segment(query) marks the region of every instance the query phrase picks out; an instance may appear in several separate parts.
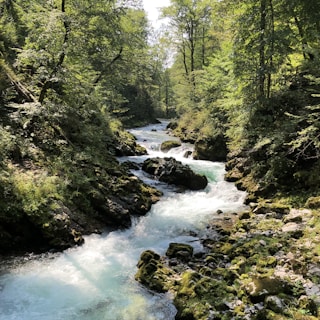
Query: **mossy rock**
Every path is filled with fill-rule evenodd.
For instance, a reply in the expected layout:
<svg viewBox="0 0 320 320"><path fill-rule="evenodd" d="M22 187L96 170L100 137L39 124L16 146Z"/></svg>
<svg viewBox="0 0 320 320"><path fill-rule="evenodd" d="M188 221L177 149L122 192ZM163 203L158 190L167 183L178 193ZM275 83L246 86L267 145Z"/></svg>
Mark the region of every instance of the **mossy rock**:
<svg viewBox="0 0 320 320"><path fill-rule="evenodd" d="M187 319L204 320L209 319L211 314L213 311L219 313L224 312L229 310L228 301L231 301L234 297L234 292L233 288L228 286L226 282L222 280L218 280L210 277L204 276L196 272L188 270L182 274L181 280L179 283L176 296L174 300L175 305L178 311L176 319Z"/></svg>
<svg viewBox="0 0 320 320"><path fill-rule="evenodd" d="M228 151L227 146L227 142L226 138L223 134L219 134L215 136L208 138L201 138L196 141L195 146L194 158L197 159L201 160L218 161L225 161L227 156Z"/></svg>
<svg viewBox="0 0 320 320"><path fill-rule="evenodd" d="M135 280L141 283L150 289L159 292L167 292L172 285L170 278L173 274L172 270L165 266L158 254L150 250L147 250L142 253L139 261L137 266L138 270L135 276Z"/></svg>
<svg viewBox="0 0 320 320"><path fill-rule="evenodd" d="M305 206L311 209L319 209L320 207L320 196L318 197L311 197L307 199L309 200L307 200L305 205L307 205Z"/></svg>
<svg viewBox="0 0 320 320"><path fill-rule="evenodd" d="M167 256L170 258L176 258L183 261L189 261L191 258L193 254L193 247L187 244L179 243L170 243L168 248L166 252L166 256Z"/></svg>
<svg viewBox="0 0 320 320"><path fill-rule="evenodd" d="M264 301L264 298L269 295L277 295L285 293L286 294L292 294L292 285L284 280L274 277L265 277L258 276L247 279L244 284L246 291L253 301L258 302Z"/></svg>
<svg viewBox="0 0 320 320"><path fill-rule="evenodd" d="M181 142L176 140L167 140L169 141L165 141L161 144L160 149L163 152L167 152L173 148L179 147L181 146Z"/></svg>

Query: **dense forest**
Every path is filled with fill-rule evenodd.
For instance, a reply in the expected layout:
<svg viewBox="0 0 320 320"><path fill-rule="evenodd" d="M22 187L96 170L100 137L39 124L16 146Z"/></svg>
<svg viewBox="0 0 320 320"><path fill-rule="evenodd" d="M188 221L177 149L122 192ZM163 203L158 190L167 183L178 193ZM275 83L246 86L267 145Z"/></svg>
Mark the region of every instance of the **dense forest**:
<svg viewBox="0 0 320 320"><path fill-rule="evenodd" d="M83 242L82 235L101 231L104 227L121 228L131 226L131 215L144 215L161 194L131 174L128 165L119 164L115 156L141 154L145 152L125 129L154 122L159 118L171 119L169 127L176 136L195 145L194 158L226 162L226 179L248 193L246 203L273 204L278 210L292 206L320 209L320 11L318 0L171 0L171 5L162 9L161 16L168 22L159 31L152 30L140 0L101 0L87 1L65 0L0 0L0 253L56 249L60 250ZM314 225L320 229L320 217L313 216ZM319 242L312 253L320 255Z"/></svg>

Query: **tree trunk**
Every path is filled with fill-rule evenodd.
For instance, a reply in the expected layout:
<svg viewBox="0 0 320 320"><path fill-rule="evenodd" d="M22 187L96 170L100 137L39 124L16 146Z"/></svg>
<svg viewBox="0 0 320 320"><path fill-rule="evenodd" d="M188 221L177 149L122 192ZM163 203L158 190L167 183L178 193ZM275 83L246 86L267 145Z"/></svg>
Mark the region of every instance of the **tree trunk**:
<svg viewBox="0 0 320 320"><path fill-rule="evenodd" d="M260 29L259 50L259 63L258 84L258 93L259 97L264 97L265 95L265 74L266 70L265 57L265 50L266 42L265 38L266 34L266 0L260 0Z"/></svg>
<svg viewBox="0 0 320 320"><path fill-rule="evenodd" d="M22 99L25 102L37 102L37 100L29 90L17 79L13 71L9 68L5 62L3 62L2 67L3 70L6 76L14 87L18 94Z"/></svg>
<svg viewBox="0 0 320 320"><path fill-rule="evenodd" d="M270 47L271 45L270 51L270 55L268 68L267 83L267 97L270 98L271 94L272 79L271 72L272 74L273 64L274 44L274 31L275 33L274 26L274 15L273 0L269 0L270 17L270 21L271 27L270 25L271 31L271 42Z"/></svg>

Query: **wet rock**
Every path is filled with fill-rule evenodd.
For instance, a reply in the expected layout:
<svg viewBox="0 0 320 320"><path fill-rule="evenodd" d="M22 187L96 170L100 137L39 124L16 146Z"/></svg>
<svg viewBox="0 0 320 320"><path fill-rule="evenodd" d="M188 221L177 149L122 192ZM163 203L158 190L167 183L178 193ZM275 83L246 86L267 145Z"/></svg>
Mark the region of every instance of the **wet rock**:
<svg viewBox="0 0 320 320"><path fill-rule="evenodd" d="M170 258L175 258L181 260L185 262L189 261L193 255L193 247L187 244L179 243L170 243L168 248L166 252L166 256Z"/></svg>
<svg viewBox="0 0 320 320"><path fill-rule="evenodd" d="M142 253L139 261L137 266L138 270L135 276L136 281L141 283L148 287L148 288L157 292L165 292L169 290L170 284L169 280L173 273L170 269L165 266L161 260L159 255L151 250L147 250Z"/></svg>
<svg viewBox="0 0 320 320"><path fill-rule="evenodd" d="M169 141L165 141L161 144L160 149L163 152L168 152L170 149L175 148L181 146L181 142L176 140L167 140Z"/></svg>
<svg viewBox="0 0 320 320"><path fill-rule="evenodd" d="M153 175L161 181L179 186L183 186L191 190L197 190L204 189L207 185L208 182L206 177L202 175L197 174L192 171L189 166L185 165L173 158L160 158L150 158L144 161L142 169L148 173Z"/></svg>
<svg viewBox="0 0 320 320"><path fill-rule="evenodd" d="M189 150L185 152L183 156L184 158L188 158L191 157L192 153L193 152Z"/></svg>

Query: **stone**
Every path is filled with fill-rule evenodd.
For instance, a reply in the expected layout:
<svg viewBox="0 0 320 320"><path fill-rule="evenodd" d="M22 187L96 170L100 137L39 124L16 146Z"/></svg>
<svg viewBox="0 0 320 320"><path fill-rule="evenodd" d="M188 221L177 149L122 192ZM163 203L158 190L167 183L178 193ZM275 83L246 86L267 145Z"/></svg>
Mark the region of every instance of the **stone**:
<svg viewBox="0 0 320 320"><path fill-rule="evenodd" d="M226 161L227 153L228 153L226 137L222 134L219 134L214 137L198 139L195 143L194 159L214 161Z"/></svg>
<svg viewBox="0 0 320 320"><path fill-rule="evenodd" d="M263 301L266 296L271 295L275 295L288 292L290 290L288 284L286 283L282 280L278 278L272 277L253 277L250 281L245 284L245 288L249 296L250 296L256 300L258 300Z"/></svg>
<svg viewBox="0 0 320 320"><path fill-rule="evenodd" d="M142 253L139 261L137 265L138 270L135 276L135 280L141 283L150 289L159 292L166 292L171 285L167 283L172 275L172 271L167 267L163 263L160 258L158 254L151 250L147 250Z"/></svg>
<svg viewBox="0 0 320 320"><path fill-rule="evenodd" d="M285 308L283 301L278 297L276 296L267 296L265 300L265 304L266 308L267 308L277 313L283 313L283 312Z"/></svg>
<svg viewBox="0 0 320 320"><path fill-rule="evenodd" d="M289 222L284 225L281 230L284 233L290 233L293 238L297 239L303 236L303 230L300 224L293 222Z"/></svg>
<svg viewBox="0 0 320 320"><path fill-rule="evenodd" d="M203 189L207 186L208 182L207 178L205 176L194 173L189 166L183 164L175 159L171 157L162 158L156 157L158 158L150 158L144 161L142 168L144 171L154 176L161 181L179 186L182 186L191 190L199 190Z"/></svg>
<svg viewBox="0 0 320 320"><path fill-rule="evenodd" d="M168 152L170 149L181 146L181 142L176 140L167 140L169 141L165 141L161 143L160 150L163 152Z"/></svg>
<svg viewBox="0 0 320 320"><path fill-rule="evenodd" d="M319 209L320 207L320 197L310 197L306 202L306 207L310 208L311 209Z"/></svg>
<svg viewBox="0 0 320 320"><path fill-rule="evenodd" d="M189 261L193 255L193 247L187 244L179 243L170 243L168 248L166 252L166 256L170 258L175 258L185 262Z"/></svg>
<svg viewBox="0 0 320 320"><path fill-rule="evenodd" d="M283 218L283 220L285 223L292 222L300 223L302 222L304 217L310 215L311 213L311 211L307 209L302 210L296 209L291 209L289 214Z"/></svg>

